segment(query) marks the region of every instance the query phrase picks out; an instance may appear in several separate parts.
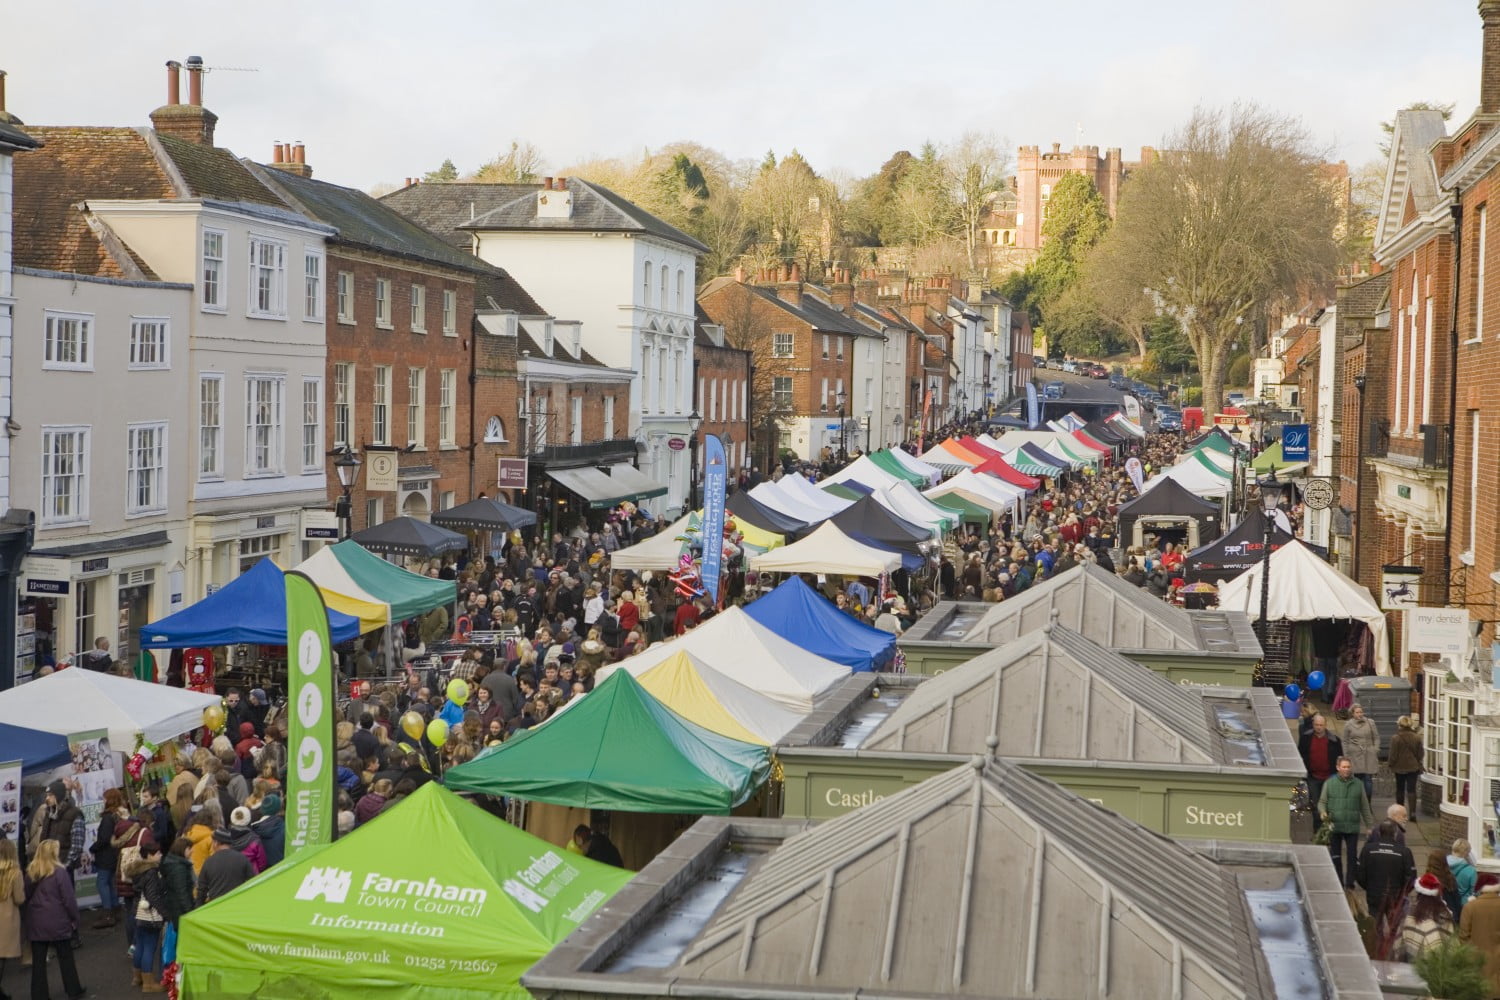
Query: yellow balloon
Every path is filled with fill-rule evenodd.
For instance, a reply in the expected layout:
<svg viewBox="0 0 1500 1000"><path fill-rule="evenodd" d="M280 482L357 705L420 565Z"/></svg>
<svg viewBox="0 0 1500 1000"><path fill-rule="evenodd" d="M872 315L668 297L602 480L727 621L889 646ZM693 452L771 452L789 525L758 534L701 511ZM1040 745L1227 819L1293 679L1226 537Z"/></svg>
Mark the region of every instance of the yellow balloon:
<svg viewBox="0 0 1500 1000"><path fill-rule="evenodd" d="M426 729L426 723L421 714L415 711L408 711L400 717L400 727L405 734L412 739L419 740Z"/></svg>
<svg viewBox="0 0 1500 1000"><path fill-rule="evenodd" d="M210 705L203 710L202 717L202 724L211 731L216 732L223 728L226 721L226 714L224 708L220 705Z"/></svg>
<svg viewBox="0 0 1500 1000"><path fill-rule="evenodd" d="M435 747L441 748L447 742L448 734L448 724L441 719L434 719L427 726L427 737L430 743Z"/></svg>
<svg viewBox="0 0 1500 1000"><path fill-rule="evenodd" d="M470 692L467 684L463 679L455 678L448 683L447 690L447 699L461 705L466 703Z"/></svg>

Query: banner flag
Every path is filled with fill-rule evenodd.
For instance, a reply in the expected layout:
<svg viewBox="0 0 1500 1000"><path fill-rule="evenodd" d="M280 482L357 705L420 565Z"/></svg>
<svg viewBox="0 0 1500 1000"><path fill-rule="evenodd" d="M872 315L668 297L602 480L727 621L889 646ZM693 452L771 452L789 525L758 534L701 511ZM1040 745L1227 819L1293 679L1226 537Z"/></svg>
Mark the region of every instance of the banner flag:
<svg viewBox="0 0 1500 1000"><path fill-rule="evenodd" d="M701 531L703 550L701 577L702 586L711 600L718 606L724 534L727 475L727 463L724 445L718 435L705 435L704 442L705 468L703 520Z"/></svg>
<svg viewBox="0 0 1500 1000"><path fill-rule="evenodd" d="M334 719L336 707L327 609L319 590L309 577L295 570L285 573L290 693L292 702L289 721L286 814L286 854L289 858L302 849L332 842L336 803L335 792Z"/></svg>
<svg viewBox="0 0 1500 1000"><path fill-rule="evenodd" d="M1030 430L1040 428L1042 415L1040 401L1035 383L1029 381L1026 386L1028 422Z"/></svg>
<svg viewBox="0 0 1500 1000"><path fill-rule="evenodd" d="M1132 457L1127 460L1125 464L1127 472L1138 493L1142 492L1144 487L1144 479L1142 461L1137 457Z"/></svg>

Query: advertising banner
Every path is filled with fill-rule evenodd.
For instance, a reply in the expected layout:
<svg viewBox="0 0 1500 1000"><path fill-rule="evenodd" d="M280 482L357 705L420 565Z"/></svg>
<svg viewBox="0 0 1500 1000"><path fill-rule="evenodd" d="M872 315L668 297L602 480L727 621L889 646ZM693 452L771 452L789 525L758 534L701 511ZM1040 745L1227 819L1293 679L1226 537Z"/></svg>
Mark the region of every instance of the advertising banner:
<svg viewBox="0 0 1500 1000"><path fill-rule="evenodd" d="M334 727L335 707L328 619L323 597L310 578L296 570L285 573L289 674L292 704L289 716L286 815L286 854L289 859L300 850L329 843L333 835L336 804L334 789Z"/></svg>
<svg viewBox="0 0 1500 1000"><path fill-rule="evenodd" d="M1408 652L1447 654L1466 657L1469 651L1470 631L1470 619L1468 610L1463 608L1433 607L1415 607L1405 609Z"/></svg>
<svg viewBox="0 0 1500 1000"><path fill-rule="evenodd" d="M1028 382L1026 388L1028 423L1029 429L1036 429L1040 427L1042 414L1039 396L1034 382Z"/></svg>
<svg viewBox="0 0 1500 1000"><path fill-rule="evenodd" d="M1136 457L1131 457L1125 462L1126 471L1138 493L1144 490L1144 479L1143 466L1141 460Z"/></svg>
<svg viewBox="0 0 1500 1000"><path fill-rule="evenodd" d="M727 464L724 445L717 435L704 435L704 456L705 464L703 520L701 535L703 543L703 559L701 573L702 586L717 607L719 599L719 584L721 575L727 480Z"/></svg>
<svg viewBox="0 0 1500 1000"><path fill-rule="evenodd" d="M19 842L21 797L22 764L20 760L0 762L0 833L13 842Z"/></svg>
<svg viewBox="0 0 1500 1000"><path fill-rule="evenodd" d="M120 776L106 730L101 729L72 734L67 737L71 756L71 774L64 780L68 793L83 814L87 831L96 831L102 811L106 790L120 785ZM92 841L91 837L86 843L81 863L74 873L75 891L80 905L85 907L97 904L98 896L93 858L86 848Z"/></svg>
<svg viewBox="0 0 1500 1000"><path fill-rule="evenodd" d="M1282 449L1283 457L1287 463L1302 462L1309 461L1309 445L1310 437L1308 424L1289 424L1282 427Z"/></svg>

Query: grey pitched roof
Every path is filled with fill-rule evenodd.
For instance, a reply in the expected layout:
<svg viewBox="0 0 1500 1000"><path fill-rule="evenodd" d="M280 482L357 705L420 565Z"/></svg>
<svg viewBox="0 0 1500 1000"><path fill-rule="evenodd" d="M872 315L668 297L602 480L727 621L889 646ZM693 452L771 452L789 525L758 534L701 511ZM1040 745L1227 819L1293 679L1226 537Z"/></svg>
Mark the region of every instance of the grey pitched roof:
<svg viewBox="0 0 1500 1000"><path fill-rule="evenodd" d="M20 121L10 120L4 112L0 112L0 150L7 152L30 150L38 148L42 145L41 141L29 135L19 127Z"/></svg>
<svg viewBox="0 0 1500 1000"><path fill-rule="evenodd" d="M771 287L739 282L734 277L720 276L708 282L699 293L700 298L708 296L728 284L740 284L747 290L811 326L818 331L865 337L879 336L877 332L840 309L823 302L814 295L803 292L799 306L784 299Z"/></svg>
<svg viewBox="0 0 1500 1000"><path fill-rule="evenodd" d="M1417 212L1424 212L1436 203L1441 193L1439 180L1430 150L1433 144L1446 136L1446 124L1440 111L1407 109L1397 113L1393 132L1381 213L1377 227L1376 242L1377 247L1401 229L1407 194L1410 193Z"/></svg>
<svg viewBox="0 0 1500 1000"><path fill-rule="evenodd" d="M979 656L923 683L862 742L860 750L936 753L987 753L989 740L996 741L995 753L1007 757L1163 763L1224 764L1221 742L1201 696L1067 628L1049 625Z"/></svg>
<svg viewBox="0 0 1500 1000"><path fill-rule="evenodd" d="M1108 648L1196 650L1202 648L1190 614L1151 596L1094 565L1084 563L996 605L969 629L962 640L998 645L1039 629L1051 621L1054 609L1059 612L1058 623Z"/></svg>
<svg viewBox="0 0 1500 1000"><path fill-rule="evenodd" d="M690 980L730 984L753 996L761 985L786 995L1028 997L1032 998L1169 997L1222 1000L1275 996L1241 892L1229 873L1200 855L1002 760L979 759L788 839L745 878L671 971L682 993Z"/></svg>
<svg viewBox="0 0 1500 1000"><path fill-rule="evenodd" d="M262 183L280 192L310 217L333 227L338 232L329 241L478 274L496 271L493 266L457 248L402 214L391 205L373 198L364 192L260 165L250 165Z"/></svg>
<svg viewBox="0 0 1500 1000"><path fill-rule="evenodd" d="M571 176L566 182L573 199L572 215L555 218L538 216L536 194L543 189L541 185L528 185L512 191L511 195L474 219L460 223L456 229L469 232L486 231L538 231L631 232L651 235L680 245L699 253L710 252L706 245L606 188Z"/></svg>
<svg viewBox="0 0 1500 1000"><path fill-rule="evenodd" d="M379 200L450 243L466 251L472 246L472 233L461 230L460 226L514 199L524 192L535 191L538 186L530 184L503 184L468 182L422 182L386 194Z"/></svg>

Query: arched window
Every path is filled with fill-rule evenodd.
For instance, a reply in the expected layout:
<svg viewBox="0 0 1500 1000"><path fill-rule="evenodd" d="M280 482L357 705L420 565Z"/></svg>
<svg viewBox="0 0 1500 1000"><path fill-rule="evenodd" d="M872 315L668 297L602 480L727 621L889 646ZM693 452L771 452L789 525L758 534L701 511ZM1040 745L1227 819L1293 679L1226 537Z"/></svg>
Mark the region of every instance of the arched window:
<svg viewBox="0 0 1500 1000"><path fill-rule="evenodd" d="M660 269L660 281L658 307L664 311L668 308L668 280L669 270L667 265L663 264Z"/></svg>
<svg viewBox="0 0 1500 1000"><path fill-rule="evenodd" d="M680 269L677 273L676 296L676 305L677 311L681 313L687 311L685 307L685 271Z"/></svg>
<svg viewBox="0 0 1500 1000"><path fill-rule="evenodd" d="M643 273L642 298L642 306L650 306L650 296L652 272L652 263L648 260L644 262Z"/></svg>
<svg viewBox="0 0 1500 1000"><path fill-rule="evenodd" d="M484 443L503 443L507 441L503 421L498 415L493 415L488 418L485 426Z"/></svg>

